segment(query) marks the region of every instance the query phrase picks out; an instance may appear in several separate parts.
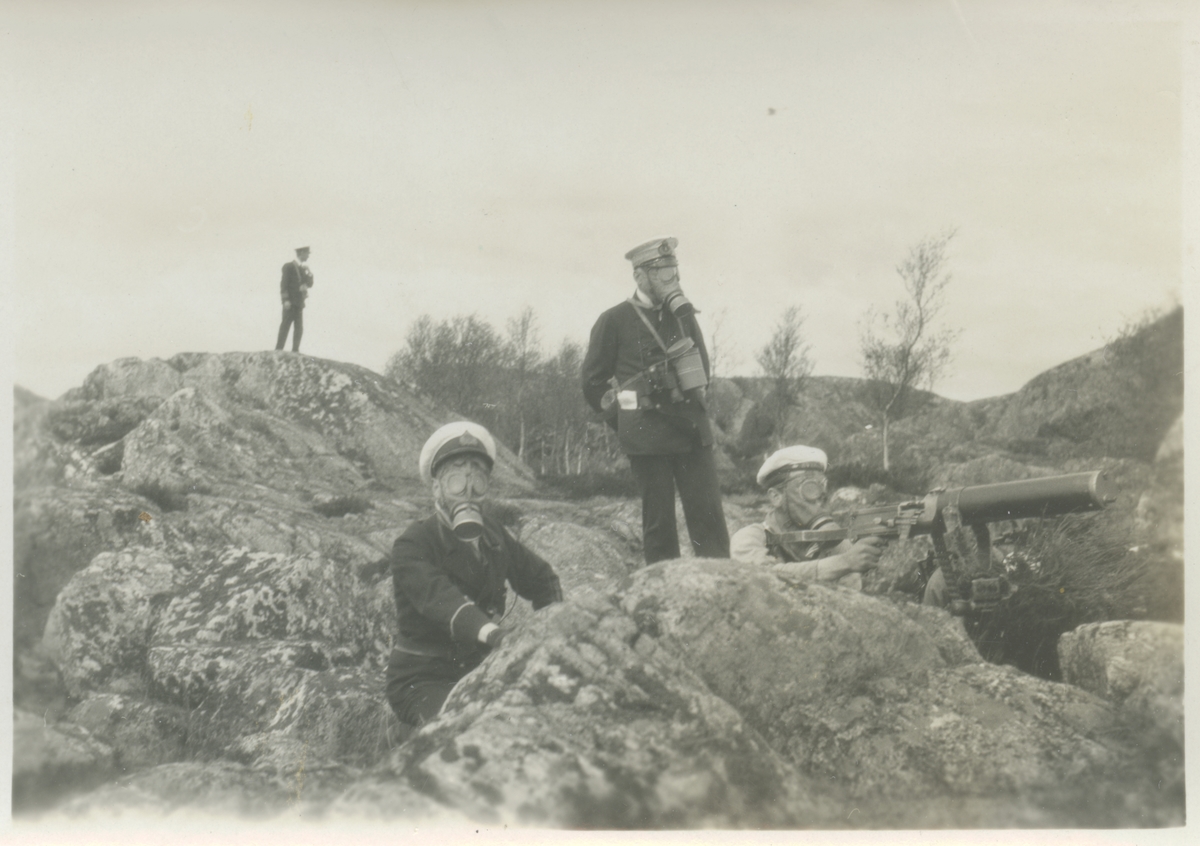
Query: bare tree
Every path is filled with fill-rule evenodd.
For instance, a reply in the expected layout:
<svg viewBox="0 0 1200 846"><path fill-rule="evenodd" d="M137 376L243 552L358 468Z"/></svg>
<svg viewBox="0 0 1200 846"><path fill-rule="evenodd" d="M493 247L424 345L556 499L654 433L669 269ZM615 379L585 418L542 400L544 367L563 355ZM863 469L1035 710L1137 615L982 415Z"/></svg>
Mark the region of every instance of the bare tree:
<svg viewBox="0 0 1200 846"><path fill-rule="evenodd" d="M810 347L804 340L802 329L805 318L798 306L791 306L783 313L770 339L757 353L756 359L764 375L770 381L770 392L764 400L773 426L773 436L776 446L782 446L786 433L786 426L790 411L814 366L809 354Z"/></svg>
<svg viewBox="0 0 1200 846"><path fill-rule="evenodd" d="M737 366L737 357L734 353L726 329L726 322L728 318L728 307L722 307L714 313L706 344L709 361L709 373L710 381L727 370L731 370Z"/></svg>
<svg viewBox="0 0 1200 846"><path fill-rule="evenodd" d="M917 390L930 390L950 362L952 345L958 334L957 330L934 326L943 304L943 294L952 277L945 270L948 246L956 231L952 229L940 235L925 238L910 249L909 255L895 268L902 279L906 297L895 302L892 313L881 313L869 308L860 326L860 349L864 375L868 382L868 400L881 417L883 438L883 466L885 471L890 469L889 444L889 423L902 417L911 410Z"/></svg>
<svg viewBox="0 0 1200 846"><path fill-rule="evenodd" d="M540 341L535 314L531 306L526 306L517 317L509 319L506 324L507 336L505 343L505 351L508 365L511 369L515 388L513 392L513 403L518 419L518 457L524 460L526 441L526 411L525 407L530 379L541 360Z"/></svg>
<svg viewBox="0 0 1200 846"><path fill-rule="evenodd" d="M392 356L385 367L385 375L410 385L455 412L490 426L495 426L497 372L501 370L503 348L502 341L490 324L475 315L459 316L437 323L425 314L413 322L405 338L406 347Z"/></svg>

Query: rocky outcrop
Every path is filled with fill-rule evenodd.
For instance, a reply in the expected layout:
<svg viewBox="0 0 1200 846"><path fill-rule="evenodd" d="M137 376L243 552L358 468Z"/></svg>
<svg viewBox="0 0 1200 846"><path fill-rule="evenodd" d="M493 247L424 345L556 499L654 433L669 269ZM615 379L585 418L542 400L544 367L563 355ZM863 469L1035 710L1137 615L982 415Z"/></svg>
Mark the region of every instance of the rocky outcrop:
<svg viewBox="0 0 1200 846"><path fill-rule="evenodd" d="M398 725L383 696L383 673L395 621L386 555L403 526L428 511L428 492L416 481L416 450L442 417L402 389L363 369L284 352L114 361L58 402L18 396L15 499L16 681L22 764L13 772L17 813L45 809L69 818L194 814L605 828L1163 825L1182 812L1182 794L1155 798L1156 762L1130 754L1132 705L983 663L957 621L938 609L815 585L793 584L732 562L689 558L642 566L639 504L628 498L566 504L539 498L527 471L504 452L492 513L558 570L568 601L535 614L523 600L512 603L504 646L455 689L440 717L417 732ZM731 530L761 517L750 498L725 504ZM920 550L897 543L898 566Z"/></svg>
<svg viewBox="0 0 1200 846"><path fill-rule="evenodd" d="M835 808L770 748L730 705L710 692L699 678L668 653L639 648L637 624L612 604L596 599L554 606L531 619L527 629L454 690L441 718L425 728L394 754L389 767L357 784L340 802L360 805L363 795L378 796L390 785L415 789L488 825L612 828L651 828L825 826L833 824Z"/></svg>
<svg viewBox="0 0 1200 846"><path fill-rule="evenodd" d="M620 602L649 641L676 653L785 757L811 776L843 784L855 798L910 801L927 796L1010 796L1030 800L1066 779L1108 780L1117 769L1124 750L1107 739L1114 721L1111 707L1082 691L1029 677L1012 669L983 663L959 626L946 625L950 616L940 609L910 608L908 613L857 592L818 585L788 587L773 576L717 561L678 562L641 571L624 591Z"/></svg>
<svg viewBox="0 0 1200 846"><path fill-rule="evenodd" d="M1165 550L1177 559L1182 560L1184 541L1184 453L1183 420L1182 415L1175 422L1163 440L1156 455L1149 486L1139 498L1136 509L1136 521L1138 528L1150 538L1152 543Z"/></svg>
<svg viewBox="0 0 1200 846"><path fill-rule="evenodd" d="M67 691L78 699L92 693L129 692L146 686L154 701L186 710L189 719L188 754L229 757L253 763L268 760L281 769L302 770L308 757L321 761L374 762L383 753L392 716L382 697L382 665L391 643L390 613L379 594L362 583L346 564L311 555L298 556L230 550L192 568L176 566L155 552L102 554L63 589L47 623L43 646L62 668ZM135 699L107 703L122 722L133 722L144 703Z"/></svg>
<svg viewBox="0 0 1200 846"><path fill-rule="evenodd" d="M1175 624L1140 621L1112 621L1081 626L1060 638L1058 650L1065 681L1096 694L1118 707L1129 735L1138 738L1138 752L1159 771L1164 791L1182 798L1184 782L1183 627Z"/></svg>
<svg viewBox="0 0 1200 846"><path fill-rule="evenodd" d="M69 723L49 724L43 716L14 709L12 774L13 808L28 810L51 806L66 797L98 786L117 774L112 749L94 738L86 729Z"/></svg>

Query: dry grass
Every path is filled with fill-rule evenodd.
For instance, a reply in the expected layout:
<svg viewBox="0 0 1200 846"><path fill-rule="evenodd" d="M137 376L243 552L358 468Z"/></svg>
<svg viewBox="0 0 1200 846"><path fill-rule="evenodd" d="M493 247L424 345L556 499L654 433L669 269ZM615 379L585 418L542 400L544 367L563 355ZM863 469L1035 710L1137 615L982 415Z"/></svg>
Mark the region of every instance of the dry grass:
<svg viewBox="0 0 1200 846"><path fill-rule="evenodd" d="M1033 523L1008 539L1015 549L1004 560L1005 575L1018 589L994 614L968 621L968 627L985 657L1049 679L1062 679L1056 651L1058 636L1085 623L1119 619L1150 619L1182 623L1182 565L1163 550L1137 544L1130 521L1116 514L1105 513L1090 515L1074 515Z"/></svg>

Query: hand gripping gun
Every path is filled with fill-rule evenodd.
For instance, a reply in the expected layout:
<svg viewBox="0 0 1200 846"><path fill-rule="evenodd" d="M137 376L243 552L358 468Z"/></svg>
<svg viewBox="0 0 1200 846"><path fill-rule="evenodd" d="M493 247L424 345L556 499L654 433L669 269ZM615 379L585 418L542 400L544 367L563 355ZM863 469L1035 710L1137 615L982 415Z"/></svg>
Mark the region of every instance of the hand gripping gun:
<svg viewBox="0 0 1200 846"><path fill-rule="evenodd" d="M1049 517L1100 510L1116 501L1116 491L1102 471L1088 472L947 489L935 489L922 499L881 506L856 508L833 516L845 527L780 533L783 542L822 543L873 536L891 540L929 534L935 550L924 568L926 579L936 565L941 567L949 587L960 595L948 605L953 614L993 611L1016 590L1004 576L984 575L992 572L991 522L1036 517Z"/></svg>

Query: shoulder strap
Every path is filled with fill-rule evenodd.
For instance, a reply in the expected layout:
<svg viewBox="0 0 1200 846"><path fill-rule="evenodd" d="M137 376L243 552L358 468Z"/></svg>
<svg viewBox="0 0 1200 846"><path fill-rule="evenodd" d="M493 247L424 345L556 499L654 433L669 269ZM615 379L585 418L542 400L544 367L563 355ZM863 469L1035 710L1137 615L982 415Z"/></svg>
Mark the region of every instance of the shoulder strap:
<svg viewBox="0 0 1200 846"><path fill-rule="evenodd" d="M645 315L643 310L631 297L628 301L635 312L652 334L662 351L666 354L668 349L662 338Z"/></svg>

